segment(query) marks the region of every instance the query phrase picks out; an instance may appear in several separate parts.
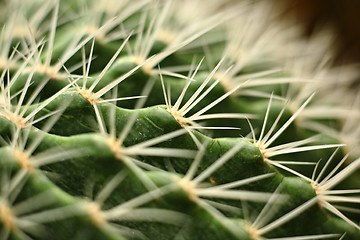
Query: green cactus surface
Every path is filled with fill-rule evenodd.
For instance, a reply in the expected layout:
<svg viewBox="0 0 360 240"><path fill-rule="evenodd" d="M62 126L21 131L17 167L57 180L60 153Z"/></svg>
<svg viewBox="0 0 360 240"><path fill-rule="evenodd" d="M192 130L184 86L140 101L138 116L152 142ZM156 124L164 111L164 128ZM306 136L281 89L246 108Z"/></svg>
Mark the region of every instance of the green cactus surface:
<svg viewBox="0 0 360 240"><path fill-rule="evenodd" d="M10 0L0 2L0 235L0 240L118 240L122 239L185 240L261 240L360 239L360 107L359 94L347 86L360 75L353 66L331 67L333 60L327 34L323 31L308 42L301 38L295 26L280 21L276 7L256 1L172 0Z"/></svg>

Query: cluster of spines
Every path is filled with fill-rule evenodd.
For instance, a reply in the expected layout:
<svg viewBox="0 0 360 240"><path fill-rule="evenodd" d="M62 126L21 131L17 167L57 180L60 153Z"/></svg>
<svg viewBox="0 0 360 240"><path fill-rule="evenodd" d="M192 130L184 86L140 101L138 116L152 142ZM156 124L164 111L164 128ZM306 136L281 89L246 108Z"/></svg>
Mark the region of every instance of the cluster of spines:
<svg viewBox="0 0 360 240"><path fill-rule="evenodd" d="M86 30L77 35L78 27L57 18L64 13L62 3L53 1L36 10L30 9L25 21L26 36L14 36L16 21L21 17L8 21L2 32L1 53L1 163L2 175L0 213L2 227L1 238L40 239L54 238L65 239L69 233L75 239L120 239L124 237L167 239L263 239L267 238L306 239L356 239L359 233L355 218L344 215L342 210L358 214L355 204L359 204L359 197L349 195L359 194L359 190L330 190L357 170L360 160L355 160L342 167L351 154L332 154L334 148L345 146L328 142L333 140L323 136L307 137L314 133L305 129L308 122L313 123L310 104L316 100L311 91L322 89L308 88L309 80L289 77L287 72L281 72L258 57L268 36L264 37L260 27L252 34L262 37L247 54L243 53L252 42L246 38L254 21L262 17L254 13L243 28L247 31L233 39L212 38L211 32L218 24L218 16L237 21L233 11L225 11L204 19L193 27L182 27L181 32L170 34L171 38L164 40L164 32L170 30L165 24L181 20L171 17L178 5L173 1L158 2L156 6L139 11L151 1L130 4L121 12L106 5L97 13L91 3L83 9L85 15L73 20ZM226 130L207 133L218 136L251 134L244 138L210 138L196 130ZM51 25L44 31L46 42L34 35L40 31L37 17ZM205 51L210 71L194 58ZM319 118L332 118L341 110L355 118L359 116L358 112L335 109L334 113ZM280 96L283 90L297 94L296 101L289 101ZM316 130L337 122L330 119L329 123L315 122L310 130ZM230 118L233 126L217 127L211 124L223 124L224 118ZM330 159L321 168L317 156ZM312 177L305 171L309 167L315 167ZM72 224L77 224L78 229L66 232ZM135 110L127 110L118 106L135 106ZM303 226L311 218L315 226ZM207 119L213 119L209 126L203 125ZM338 206L331 202L346 203L350 205ZM128 98L139 98L134 105ZM94 21L86 27L88 16ZM321 111L333 111L329 106ZM226 54L216 62L219 54ZM279 173L275 167L286 172ZM181 24L188 25L182 18Z"/></svg>

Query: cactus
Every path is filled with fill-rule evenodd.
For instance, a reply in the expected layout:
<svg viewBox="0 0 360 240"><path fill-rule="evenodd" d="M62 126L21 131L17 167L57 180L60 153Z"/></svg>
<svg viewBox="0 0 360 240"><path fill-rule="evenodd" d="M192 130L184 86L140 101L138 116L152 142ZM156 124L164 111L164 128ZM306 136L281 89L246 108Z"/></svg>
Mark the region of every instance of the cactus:
<svg viewBox="0 0 360 240"><path fill-rule="evenodd" d="M299 37L297 31L277 22L277 14L268 5L244 1L234 4L221 4L216 1L87 0L79 1L26 1L14 0L1 3L0 20L2 26L0 42L1 93L0 106L0 239L95 239L300 239L360 239L359 213L360 191L359 113L357 96L345 84L358 76L353 68L330 69L331 53L322 36L307 43Z"/></svg>

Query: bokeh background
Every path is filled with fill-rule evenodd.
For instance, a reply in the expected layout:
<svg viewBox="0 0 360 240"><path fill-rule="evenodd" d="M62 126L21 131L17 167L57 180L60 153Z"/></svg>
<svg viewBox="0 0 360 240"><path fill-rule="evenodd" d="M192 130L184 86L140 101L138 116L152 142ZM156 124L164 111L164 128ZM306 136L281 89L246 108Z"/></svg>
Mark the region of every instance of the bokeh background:
<svg viewBox="0 0 360 240"><path fill-rule="evenodd" d="M328 28L332 31L334 38L334 48L336 56L336 63L339 64L360 62L360 0L274 0L274 4L279 4L283 11L285 19L292 19L302 26L303 32L305 36L310 36L320 29Z"/></svg>

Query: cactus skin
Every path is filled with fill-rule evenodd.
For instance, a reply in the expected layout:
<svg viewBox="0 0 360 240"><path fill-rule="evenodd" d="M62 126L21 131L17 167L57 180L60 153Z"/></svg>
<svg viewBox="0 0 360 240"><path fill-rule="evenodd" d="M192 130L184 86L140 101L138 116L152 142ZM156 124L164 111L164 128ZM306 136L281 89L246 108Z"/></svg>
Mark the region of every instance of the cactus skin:
<svg viewBox="0 0 360 240"><path fill-rule="evenodd" d="M329 75L324 74L321 45L310 45L305 54L295 34L286 32L283 38L276 27L274 17L267 17L269 9L261 5L246 2L221 8L215 1L64 1L15 1L1 3L0 67L1 71L0 108L0 239L78 239L250 239L360 239L359 212L360 181L359 177L360 153L355 147L359 140L359 127L353 129L354 134L346 138L347 129L359 120L358 101L350 91L346 96L355 106L349 109L348 102L334 102L341 90L329 69ZM289 39L290 58L295 60L295 68L287 66L288 52L279 51ZM344 115L351 116L352 121L343 121ZM336 87L332 93L327 90Z"/></svg>

